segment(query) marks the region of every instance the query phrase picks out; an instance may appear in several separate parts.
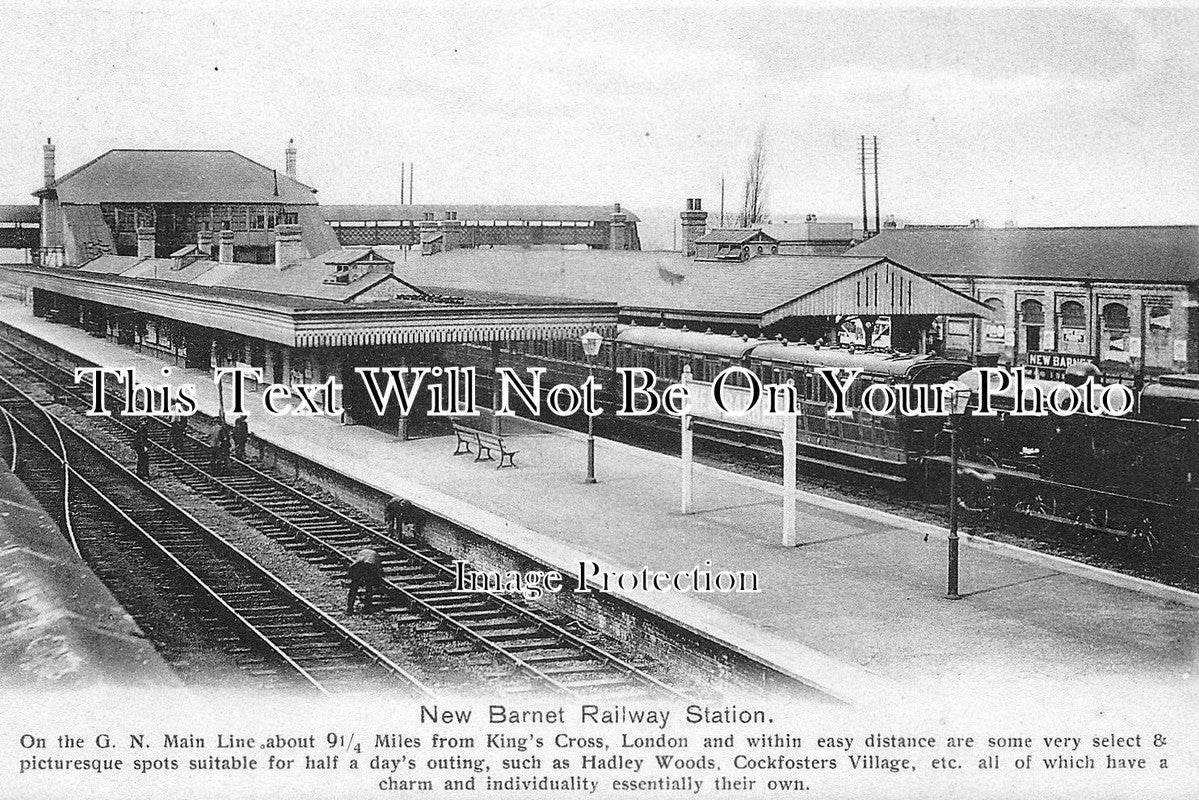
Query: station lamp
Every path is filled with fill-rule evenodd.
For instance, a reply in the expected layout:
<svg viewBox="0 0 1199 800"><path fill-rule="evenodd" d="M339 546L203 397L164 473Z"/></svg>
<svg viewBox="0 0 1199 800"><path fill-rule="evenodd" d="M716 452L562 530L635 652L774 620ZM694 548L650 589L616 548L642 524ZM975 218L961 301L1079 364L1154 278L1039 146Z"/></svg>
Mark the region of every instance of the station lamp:
<svg viewBox="0 0 1199 800"><path fill-rule="evenodd" d="M599 354L604 340L598 332L590 331L579 337L587 360L589 381L593 383L593 372L594 358ZM591 415L587 415L587 470L585 483L592 484L596 483L595 472L595 452L594 419Z"/></svg>
<svg viewBox="0 0 1199 800"><path fill-rule="evenodd" d="M963 383L956 383L947 394L947 414L945 429L950 438L949 513L947 599L959 600L959 546L958 523L958 490L957 481L959 469L959 454L957 436L960 419L966 413L973 391Z"/></svg>

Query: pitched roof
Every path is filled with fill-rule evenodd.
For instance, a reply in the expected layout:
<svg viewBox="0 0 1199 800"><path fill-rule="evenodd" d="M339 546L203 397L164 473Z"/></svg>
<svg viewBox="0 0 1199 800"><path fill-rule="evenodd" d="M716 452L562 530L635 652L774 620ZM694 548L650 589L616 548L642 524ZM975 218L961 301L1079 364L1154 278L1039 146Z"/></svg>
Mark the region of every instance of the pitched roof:
<svg viewBox="0 0 1199 800"><path fill-rule="evenodd" d="M773 237L756 229L712 229L696 240L698 243L740 245L753 239L760 235L771 241L775 241Z"/></svg>
<svg viewBox="0 0 1199 800"><path fill-rule="evenodd" d="M242 203L316 205L315 189L230 150L128 150L114 149L61 176L48 188L56 191L60 202L68 204L129 203ZM33 194L40 196L47 190L42 188Z"/></svg>
<svg viewBox="0 0 1199 800"><path fill-rule="evenodd" d="M804 222L802 223L773 223L761 225L761 230L769 236L781 242L837 241L848 242L853 239L853 223L823 222Z"/></svg>
<svg viewBox="0 0 1199 800"><path fill-rule="evenodd" d="M760 316L883 260L877 257L813 256L763 256L733 264L696 261L674 252L587 250L489 250L459 249L429 257L397 259L395 273L407 282L432 292L468 296L477 293L613 302L625 309L659 309L723 315ZM959 305L983 308L973 301L956 295L950 301L956 314ZM388 253L387 247L376 247L377 252ZM937 285L938 291L954 294Z"/></svg>
<svg viewBox="0 0 1199 800"><path fill-rule="evenodd" d="M343 303L383 281L400 281L390 273L372 273L348 284L324 283L333 270L320 258L305 260L280 271L273 264L223 263L210 260L197 261L179 270L173 270L173 259L106 255L87 263L80 271L114 274L124 277L165 281L193 286L229 289L317 302ZM419 290L409 286L399 294L420 295Z"/></svg>
<svg viewBox="0 0 1199 800"><path fill-rule="evenodd" d="M1199 226L1146 226L1134 227L1022 228L906 228L886 230L848 251L846 255L887 257L928 275L952 275L1188 283L1199 281Z"/></svg>
<svg viewBox="0 0 1199 800"><path fill-rule="evenodd" d="M614 210L611 205L502 205L448 204L369 205L321 205L327 221L424 221L426 213L433 213L436 220L445 219L445 211L456 211L458 220L576 221L610 222ZM622 207L622 212L629 222L638 222L639 218L633 213Z"/></svg>
<svg viewBox="0 0 1199 800"><path fill-rule="evenodd" d="M40 223L41 216L39 205L0 205L0 222L17 223Z"/></svg>

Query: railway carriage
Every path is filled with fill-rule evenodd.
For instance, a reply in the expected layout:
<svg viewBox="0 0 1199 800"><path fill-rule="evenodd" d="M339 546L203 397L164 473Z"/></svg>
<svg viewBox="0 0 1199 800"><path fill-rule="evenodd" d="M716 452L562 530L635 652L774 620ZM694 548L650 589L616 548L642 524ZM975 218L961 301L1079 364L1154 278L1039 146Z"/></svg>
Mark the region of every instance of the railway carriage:
<svg viewBox="0 0 1199 800"><path fill-rule="evenodd" d="M684 367L690 367L693 381L709 384L729 366L740 366L752 372L764 383L782 384L793 380L798 396L798 452L806 462L895 482L908 480L911 462L926 450L929 424L926 420L896 415L875 416L860 409L861 394L869 383L900 384L936 384L955 378L971 367L968 363L924 355L841 346L826 347L818 345L681 330L631 326L621 330L615 341L614 367L643 367L653 370L661 381L678 381ZM725 444L773 452L781 451L773 437L734 423L697 419L698 423L719 432L716 437ZM818 369L862 370L848 392L851 416L829 417L834 397ZM729 382L733 385L747 385L739 375ZM678 425L664 418L657 423Z"/></svg>

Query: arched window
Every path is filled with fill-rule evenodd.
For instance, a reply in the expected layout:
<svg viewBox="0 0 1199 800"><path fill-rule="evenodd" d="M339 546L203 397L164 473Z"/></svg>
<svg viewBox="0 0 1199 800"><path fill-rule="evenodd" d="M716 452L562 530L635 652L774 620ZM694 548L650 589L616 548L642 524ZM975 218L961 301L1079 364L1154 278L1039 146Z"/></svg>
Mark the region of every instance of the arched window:
<svg viewBox="0 0 1199 800"><path fill-rule="evenodd" d="M1130 355L1130 324L1128 307L1120 303L1108 303L1102 308L1101 350L1100 355L1102 359L1128 362Z"/></svg>
<svg viewBox="0 0 1199 800"><path fill-rule="evenodd" d="M1042 329L1044 324L1044 310L1042 304L1036 300L1030 299L1022 302L1020 307L1024 333L1025 352L1041 350Z"/></svg>
<svg viewBox="0 0 1199 800"><path fill-rule="evenodd" d="M772 255L776 255L779 253L779 249L777 245L773 245L771 248L771 253Z"/></svg>
<svg viewBox="0 0 1199 800"><path fill-rule="evenodd" d="M1083 354L1088 352L1088 344L1086 314L1084 307L1080 302L1069 300L1061 304L1059 312L1059 325L1058 348L1063 352Z"/></svg>
<svg viewBox="0 0 1199 800"><path fill-rule="evenodd" d="M764 250L763 246L759 245L756 249L756 254L758 255L762 255L764 254Z"/></svg>
<svg viewBox="0 0 1199 800"><path fill-rule="evenodd" d="M1007 318L1004 300L993 296L983 302L992 311L990 318L982 320L982 352L996 353L1002 351L1005 343Z"/></svg>

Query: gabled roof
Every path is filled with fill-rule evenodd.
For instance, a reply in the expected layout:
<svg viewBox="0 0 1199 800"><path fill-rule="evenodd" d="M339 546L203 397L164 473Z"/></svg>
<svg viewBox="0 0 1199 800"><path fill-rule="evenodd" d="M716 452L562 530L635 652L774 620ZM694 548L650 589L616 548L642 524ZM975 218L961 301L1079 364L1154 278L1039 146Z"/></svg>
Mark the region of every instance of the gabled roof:
<svg viewBox="0 0 1199 800"><path fill-rule="evenodd" d="M38 197L51 190L56 191L59 201L66 204L132 203L232 203L316 205L315 189L230 150L132 150L114 149L56 179L50 187L33 192Z"/></svg>
<svg viewBox="0 0 1199 800"><path fill-rule="evenodd" d="M927 275L1021 278L1084 279L1181 283L1199 282L1199 226L1145 226L1133 227L1001 228L906 228L886 230L849 250L847 255L885 256Z"/></svg>
<svg viewBox="0 0 1199 800"><path fill-rule="evenodd" d="M712 244L742 245L750 241L759 240L771 242L778 241L759 229L713 229L697 239L697 243Z"/></svg>
<svg viewBox="0 0 1199 800"><path fill-rule="evenodd" d="M393 264L395 261L378 253L372 247L364 250L341 250L333 251L324 257L324 263L331 265L346 265L364 261Z"/></svg>
<svg viewBox="0 0 1199 800"><path fill-rule="evenodd" d="M783 313L793 301L886 260L876 257L815 256L761 256L736 264L696 261L674 252L587 250L492 250L458 249L433 256L397 261L395 272L409 283L435 293L470 296L482 293L612 302L627 310L651 309L694 312L693 316L718 315L762 318L770 312ZM986 307L899 267L907 281L926 286L944 301L944 313L986 313Z"/></svg>
<svg viewBox="0 0 1199 800"><path fill-rule="evenodd" d="M445 211L456 211L459 221L480 220L542 221L576 221L609 222L615 209L610 205L493 205L448 203L444 204L371 205L321 205L326 220L339 222L368 221L409 221L418 222L425 219L426 213L433 213L435 221L445 219ZM628 222L638 222L639 218L633 212L621 208Z"/></svg>

